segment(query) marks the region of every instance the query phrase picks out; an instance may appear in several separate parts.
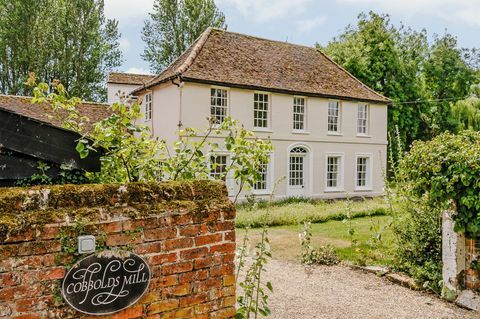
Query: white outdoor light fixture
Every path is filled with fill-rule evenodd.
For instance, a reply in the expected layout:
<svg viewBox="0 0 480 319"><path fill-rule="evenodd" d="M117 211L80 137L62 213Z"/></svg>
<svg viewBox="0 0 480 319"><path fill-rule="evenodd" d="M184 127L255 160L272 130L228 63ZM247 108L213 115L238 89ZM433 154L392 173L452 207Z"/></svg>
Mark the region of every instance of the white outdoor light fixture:
<svg viewBox="0 0 480 319"><path fill-rule="evenodd" d="M95 236L91 235L86 235L84 236L78 236L78 253L81 254L86 254L95 252L96 243Z"/></svg>

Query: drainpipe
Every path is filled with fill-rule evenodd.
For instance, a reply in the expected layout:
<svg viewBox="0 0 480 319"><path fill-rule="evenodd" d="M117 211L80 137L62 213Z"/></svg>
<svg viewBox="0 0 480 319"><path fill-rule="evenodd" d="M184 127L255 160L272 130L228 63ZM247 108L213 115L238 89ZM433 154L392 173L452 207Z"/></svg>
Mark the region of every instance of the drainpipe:
<svg viewBox="0 0 480 319"><path fill-rule="evenodd" d="M182 121L183 115L183 91L182 89L184 85L184 83L180 75L178 77L171 80L172 84L176 85L179 89L179 115L178 128L181 129L183 125ZM178 82L175 82L175 79L178 79Z"/></svg>

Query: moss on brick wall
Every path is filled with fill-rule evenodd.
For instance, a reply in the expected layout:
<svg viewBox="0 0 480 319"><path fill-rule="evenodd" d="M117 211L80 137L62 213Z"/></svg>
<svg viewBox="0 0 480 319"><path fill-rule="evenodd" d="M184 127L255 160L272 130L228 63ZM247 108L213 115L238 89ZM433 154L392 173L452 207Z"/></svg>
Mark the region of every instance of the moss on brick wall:
<svg viewBox="0 0 480 319"><path fill-rule="evenodd" d="M66 271L84 255L77 253L78 235L91 235L96 237L96 251L117 249L131 251L145 260L151 269L152 276L147 293L140 300L130 307L112 315L100 316L105 319L122 318L128 319L153 318L233 318L235 314L235 208L228 198L225 184L213 181L194 181L190 182L167 182L156 184L134 183L119 185L64 185L23 188L0 189L0 318L83 319L92 318L77 312L67 305L61 296L60 288Z"/></svg>
<svg viewBox="0 0 480 319"><path fill-rule="evenodd" d="M110 214L120 215L133 219L175 210L181 210L187 212L194 212L200 215L212 210L233 211L234 207L227 197L227 191L223 183L212 181L177 182L171 181L159 183L100 184L84 185L64 185L42 186L27 188L6 188L0 189L0 241L4 241L8 236L25 230L52 223L59 223L71 221L79 217L91 223L109 218Z"/></svg>

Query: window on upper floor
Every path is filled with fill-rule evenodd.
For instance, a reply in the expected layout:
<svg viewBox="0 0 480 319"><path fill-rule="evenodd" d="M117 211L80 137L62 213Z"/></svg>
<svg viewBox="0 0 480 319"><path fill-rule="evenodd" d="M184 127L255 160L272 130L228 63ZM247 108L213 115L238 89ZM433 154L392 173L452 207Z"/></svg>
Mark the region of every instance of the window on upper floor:
<svg viewBox="0 0 480 319"><path fill-rule="evenodd" d="M338 101L329 101L328 108L328 132L333 133L339 133L341 128L340 127L340 118L341 114L340 107L340 102Z"/></svg>
<svg viewBox="0 0 480 319"><path fill-rule="evenodd" d="M226 155L212 155L210 158L210 176L215 179L226 181L227 166L228 160L228 156Z"/></svg>
<svg viewBox="0 0 480 319"><path fill-rule="evenodd" d="M342 168L342 156L338 155L331 155L327 156L326 179L326 186L327 190L338 190L342 189L343 185L342 176L343 175Z"/></svg>
<svg viewBox="0 0 480 319"><path fill-rule="evenodd" d="M367 135L368 133L368 122L369 108L367 104L360 104L358 105L357 118L357 134L362 135Z"/></svg>
<svg viewBox="0 0 480 319"><path fill-rule="evenodd" d="M151 120L153 111L152 110L152 93L147 93L145 96L145 119L147 120Z"/></svg>
<svg viewBox="0 0 480 319"><path fill-rule="evenodd" d="M257 128L268 128L269 122L268 124L269 114L269 96L268 94L258 93L254 93L254 127Z"/></svg>
<svg viewBox="0 0 480 319"><path fill-rule="evenodd" d="M355 188L358 189L370 189L371 187L371 156L361 155L356 157L356 175Z"/></svg>
<svg viewBox="0 0 480 319"><path fill-rule="evenodd" d="M306 111L305 98L301 97L294 97L293 100L293 130L300 131L304 131L306 126L305 124L306 120Z"/></svg>
<svg viewBox="0 0 480 319"><path fill-rule="evenodd" d="M211 117L215 120L215 123L221 124L227 115L227 90L218 88L211 88L211 105L210 109L211 113Z"/></svg>

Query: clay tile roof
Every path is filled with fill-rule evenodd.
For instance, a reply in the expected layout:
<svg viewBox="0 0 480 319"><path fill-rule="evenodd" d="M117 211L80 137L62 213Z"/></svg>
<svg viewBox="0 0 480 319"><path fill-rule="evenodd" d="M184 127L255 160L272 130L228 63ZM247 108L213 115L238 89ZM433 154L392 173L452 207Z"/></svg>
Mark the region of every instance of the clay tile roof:
<svg viewBox="0 0 480 319"><path fill-rule="evenodd" d="M58 127L62 127L61 121L53 116L53 112L49 105L43 104L31 104L31 97L6 95L0 95L0 108L13 112L26 117ZM94 124L110 116L111 114L111 110L108 104L98 103L84 102L77 106L81 115L88 117L90 121L86 128L87 132L91 130L93 125Z"/></svg>
<svg viewBox="0 0 480 319"><path fill-rule="evenodd" d="M148 82L154 78L155 76L153 75L143 74L121 73L117 72L113 72L108 74L108 83L123 84L142 85Z"/></svg>
<svg viewBox="0 0 480 319"><path fill-rule="evenodd" d="M135 89L133 93L138 93L142 90L170 80L179 76L186 82L196 82L270 91L283 93L367 101L379 103L390 103L389 99L369 88L323 53L315 48L283 42L269 40L213 28L209 28L175 61L157 76L140 88Z"/></svg>

